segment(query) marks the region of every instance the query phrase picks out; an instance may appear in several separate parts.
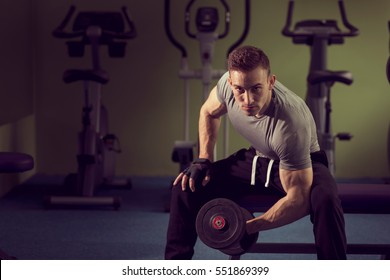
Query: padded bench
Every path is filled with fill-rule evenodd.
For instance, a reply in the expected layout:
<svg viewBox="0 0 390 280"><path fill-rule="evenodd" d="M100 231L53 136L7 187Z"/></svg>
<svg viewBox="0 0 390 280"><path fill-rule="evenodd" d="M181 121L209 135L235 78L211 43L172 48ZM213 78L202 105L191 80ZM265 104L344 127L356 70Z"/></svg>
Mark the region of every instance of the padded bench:
<svg viewBox="0 0 390 280"><path fill-rule="evenodd" d="M34 166L34 161L32 157L30 155L22 153L12 152L0 152L0 173L17 173L26 171L31 170ZM10 256L6 253L0 249L0 260L10 259L14 259L14 257Z"/></svg>
<svg viewBox="0 0 390 280"><path fill-rule="evenodd" d="M339 194L344 212L344 213L363 214L390 214L390 184L358 184L338 183ZM316 249L314 244L310 243L264 243L258 242L251 247L247 253L268 253L307 254L316 254ZM237 202L240 206L248 210L253 213L258 212L266 212L279 198L278 196L268 195L253 195L244 197ZM382 259L390 259L390 244L347 244L347 254L380 255ZM240 256L231 256L230 259L240 259Z"/></svg>

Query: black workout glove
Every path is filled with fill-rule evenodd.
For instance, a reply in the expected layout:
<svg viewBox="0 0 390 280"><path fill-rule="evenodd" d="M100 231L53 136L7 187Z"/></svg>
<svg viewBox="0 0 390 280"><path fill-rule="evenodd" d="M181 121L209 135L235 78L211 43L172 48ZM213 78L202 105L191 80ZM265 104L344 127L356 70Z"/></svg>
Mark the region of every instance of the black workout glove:
<svg viewBox="0 0 390 280"><path fill-rule="evenodd" d="M201 186L202 183L206 176L209 176L211 171L211 164L212 166L211 160L199 158L201 159L197 159L191 163L191 165L182 172L183 174L188 176L189 178L194 180L195 186L196 187Z"/></svg>

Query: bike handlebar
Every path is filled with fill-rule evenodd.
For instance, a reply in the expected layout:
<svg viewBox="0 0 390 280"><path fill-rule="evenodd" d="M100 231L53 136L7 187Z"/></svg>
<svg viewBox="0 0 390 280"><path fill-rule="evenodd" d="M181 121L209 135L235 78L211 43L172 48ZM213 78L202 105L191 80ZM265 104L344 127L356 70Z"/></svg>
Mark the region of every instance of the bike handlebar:
<svg viewBox="0 0 390 280"><path fill-rule="evenodd" d="M329 36L348 37L350 37L357 36L359 33L358 29L350 23L347 17L345 8L343 0L339 0L338 3L342 21L344 26L349 30L346 32L334 32L329 34ZM282 28L282 33L284 36L291 37L300 36L304 35L304 34L292 31L291 28L292 22L292 18L294 6L294 0L290 0L289 2L287 16L286 23L283 29Z"/></svg>
<svg viewBox="0 0 390 280"><path fill-rule="evenodd" d="M169 20L170 18L170 0L165 0L165 6L164 4L165 9L164 18L164 25L167 36L170 41L181 53L183 58L187 57L187 51L185 47L176 40L171 31L170 26Z"/></svg>
<svg viewBox="0 0 390 280"><path fill-rule="evenodd" d="M52 33L54 37L61 38L71 38L81 36L85 32L74 32L70 33L64 32L64 30L68 24L74 13L76 9L75 6L72 5L69 9L65 17L58 27Z"/></svg>
<svg viewBox="0 0 390 280"><path fill-rule="evenodd" d="M349 21L346 14L346 10L344 4L345 3L341 0L338 1L339 6L340 14L341 12L341 17L343 24L349 31L350 32L345 32L341 35L343 36L350 37L356 36L359 34L359 30L349 22Z"/></svg>
<svg viewBox="0 0 390 280"><path fill-rule="evenodd" d="M56 29L52 33L54 37L61 38L65 38L69 39L72 38L81 37L85 35L85 30L79 31L72 31L74 32L65 31L65 29L69 23L76 9L76 8L73 4L68 11L64 19ZM129 29L124 32L117 32L102 30L102 34L108 37L119 39L131 39L137 36L136 28L127 11L126 6L122 7L122 12Z"/></svg>

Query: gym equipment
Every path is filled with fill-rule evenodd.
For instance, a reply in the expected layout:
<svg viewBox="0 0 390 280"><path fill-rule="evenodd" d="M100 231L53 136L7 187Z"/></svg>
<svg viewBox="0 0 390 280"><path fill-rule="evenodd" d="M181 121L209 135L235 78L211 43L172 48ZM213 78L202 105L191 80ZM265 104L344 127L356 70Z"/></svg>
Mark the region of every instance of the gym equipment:
<svg viewBox="0 0 390 280"><path fill-rule="evenodd" d="M346 132L338 133L334 136L331 130L331 114L332 110L331 103L331 88L335 82L339 82L348 85L352 84L353 80L351 72L342 71L316 70L311 72L310 73L307 79L310 85L325 85L326 90L325 103L325 124L320 143L320 146L326 151L328 162L328 166L330 171L334 176L335 170L335 137L341 140L347 141L351 139L352 135Z"/></svg>
<svg viewBox="0 0 390 280"><path fill-rule="evenodd" d="M0 173L19 173L27 171L33 169L34 165L34 159L30 155L22 153L12 152L0 152ZM8 255L5 251L0 250L0 260L16 259L15 257Z"/></svg>
<svg viewBox="0 0 390 280"><path fill-rule="evenodd" d="M217 198L206 203L199 211L196 220L196 230L201 241L211 248L217 249L226 254L233 256L243 255L258 239L258 233L249 235L246 232L246 221L255 217L248 211L229 199L221 198Z"/></svg>
<svg viewBox="0 0 390 280"><path fill-rule="evenodd" d="M386 184L366 184L338 183L338 188L340 200L345 214L390 214L390 185ZM267 243L257 242L250 247L245 253L266 253L289 254L316 254L315 244L309 243ZM276 195L246 195L235 202L241 207L248 210L251 213L260 213L266 211L281 198ZM390 259L390 244L379 244L349 243L347 246L347 254L376 255L380 255L382 259ZM229 259L240 259L240 255L231 255Z"/></svg>
<svg viewBox="0 0 390 280"><path fill-rule="evenodd" d="M326 152L329 163L329 169L333 175L335 172L335 162L334 158L335 146L335 138L342 140L350 140L353 136L346 132L332 135L330 112L331 114L330 91L331 86L336 82L340 82L349 85L352 83L352 74L346 71L329 71L327 68L327 46L334 44L343 44L346 37L353 37L358 35L358 29L348 21L343 0L338 1L341 17L344 27L349 31L343 31L339 28L336 20L306 20L300 21L295 24L294 30L291 30L292 20L294 5L294 1L290 0L289 3L286 23L282 31L282 34L293 39L293 44L305 44L311 47L310 69L309 69L306 102L312 113L317 127L317 134L321 148Z"/></svg>
<svg viewBox="0 0 390 280"><path fill-rule="evenodd" d="M92 60L92 68L87 70L81 69L69 69L64 72L63 79L65 83L84 81L84 105L82 111L82 129L79 134L79 152L77 156L78 168L77 174L71 174L66 181L71 185L75 183L76 187L75 196L52 196L47 198L45 202L46 206L60 205L65 206L112 206L117 210L120 205L120 199L115 197L101 197L95 196L95 189L99 186L120 186L131 187L131 182L127 180L116 182L115 173L115 155L120 152L119 141L115 135L108 132L108 113L101 101L101 87L109 81L107 72L102 69L100 63L99 48L102 44L108 46L109 57L121 57L125 55L126 40L133 39L136 35L135 27L125 7L122 8L122 12L79 12L74 21L72 31L65 30L75 11L75 6L71 6L63 21L53 32L53 36L57 38L70 39L80 38L80 40L67 41L69 57L83 57L86 45L90 45Z"/></svg>
<svg viewBox="0 0 390 280"><path fill-rule="evenodd" d="M389 82L390 84L390 54L389 56L386 67L386 75ZM390 33L390 20L388 23L388 29ZM389 51L390 49L390 39L389 41Z"/></svg>
<svg viewBox="0 0 390 280"><path fill-rule="evenodd" d="M276 195L254 195L246 195L234 202L229 200L220 198L212 200L204 205L198 213L196 221L196 229L202 242L212 248L220 250L226 254L228 254L230 259L240 259L241 255L248 253L266 253L289 254L316 254L316 249L315 244L309 243L269 243L259 242L258 237L253 235L241 237L244 231L243 227L246 221L253 218L253 213L258 213L265 212L281 198ZM345 214L390 214L390 185L386 184L358 184L338 183L339 196L342 204L343 210ZM390 259L390 244L377 244L351 243L347 245L347 254L376 255L380 255L382 259Z"/></svg>
<svg viewBox="0 0 390 280"><path fill-rule="evenodd" d="M226 71L225 69L213 69L212 64L214 52L214 46L216 41L224 38L228 35L230 26L230 12L228 4L225 0L220 0L225 12L224 21L224 30L220 35L216 32L219 22L218 9L214 7L199 7L197 11L195 25L196 23L197 33L192 32L190 27L191 19L191 9L197 0L190 0L186 6L185 11L185 33L189 38L196 39L199 43L202 68L195 70L190 69L188 63L188 52L184 45L179 42L174 36L171 30L170 19L170 0L165 0L165 29L167 36L170 41L181 53L181 67L179 73L179 77L184 80L184 87L185 97L184 106L185 110L184 121L184 140L175 141L172 156L172 160L180 165L179 171L183 170L193 161L193 149L196 145L196 142L190 141L189 130L189 110L190 98L189 79L197 79L201 80L203 87L203 97L204 101L208 97L212 80L220 78ZM250 21L250 0L245 0L245 23L243 32L240 38L229 48L228 53L243 42L248 34ZM224 154L227 155L228 139L228 127L226 119L224 119Z"/></svg>

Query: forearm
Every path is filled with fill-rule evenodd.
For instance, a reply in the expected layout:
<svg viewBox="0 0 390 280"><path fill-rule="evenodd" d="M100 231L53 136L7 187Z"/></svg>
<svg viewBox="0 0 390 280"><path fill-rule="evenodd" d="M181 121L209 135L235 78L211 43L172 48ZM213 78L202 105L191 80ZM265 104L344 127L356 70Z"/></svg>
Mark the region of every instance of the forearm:
<svg viewBox="0 0 390 280"><path fill-rule="evenodd" d="M268 211L261 215L247 222L247 232L252 233L264 230L267 230L283 226L293 222L309 214L309 204L308 199L303 199L300 201L294 200L287 196L285 196L275 203Z"/></svg>
<svg viewBox="0 0 390 280"><path fill-rule="evenodd" d="M217 137L221 121L220 117L216 117L209 114L205 110L201 110L199 120L199 158L206 158L213 162L214 149L217 139Z"/></svg>

